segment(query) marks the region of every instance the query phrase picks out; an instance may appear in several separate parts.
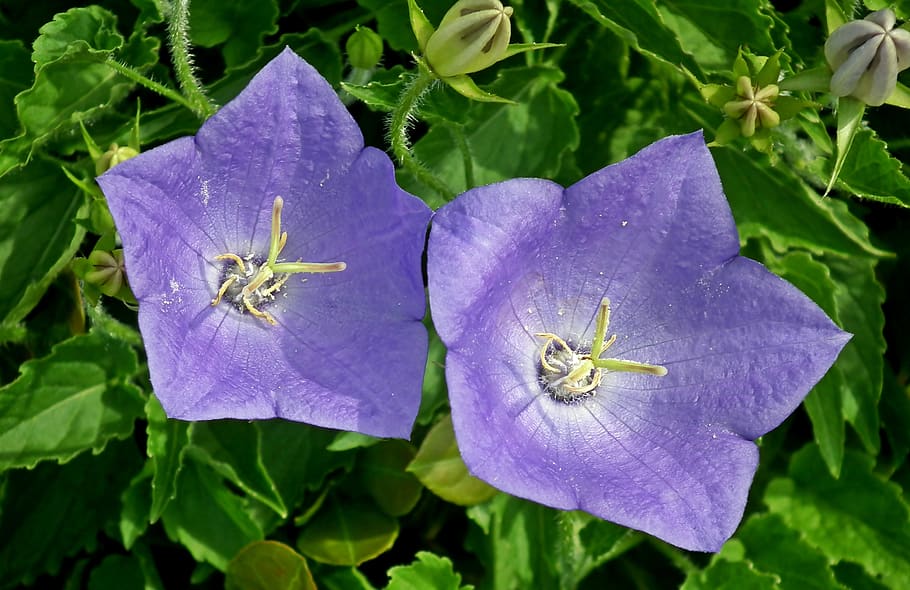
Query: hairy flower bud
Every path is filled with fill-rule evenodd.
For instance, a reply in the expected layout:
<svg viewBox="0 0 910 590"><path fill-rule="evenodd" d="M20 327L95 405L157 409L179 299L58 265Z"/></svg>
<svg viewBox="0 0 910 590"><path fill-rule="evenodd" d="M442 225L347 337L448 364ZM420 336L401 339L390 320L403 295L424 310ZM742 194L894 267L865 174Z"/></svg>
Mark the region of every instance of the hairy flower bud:
<svg viewBox="0 0 910 590"><path fill-rule="evenodd" d="M884 103L895 89L899 72L910 67L910 31L894 27L896 15L889 9L884 9L869 14L862 20L851 21L837 28L830 36L825 45L825 56L833 71L830 87L832 93L837 96L852 96L871 106L878 106Z"/></svg>
<svg viewBox="0 0 910 590"><path fill-rule="evenodd" d="M511 27L509 19L513 11L511 7L506 7L498 0L459 0L445 15L438 29L432 34L427 42L425 54L427 61L436 74L442 78L472 73L484 69L506 57L511 34Z"/></svg>

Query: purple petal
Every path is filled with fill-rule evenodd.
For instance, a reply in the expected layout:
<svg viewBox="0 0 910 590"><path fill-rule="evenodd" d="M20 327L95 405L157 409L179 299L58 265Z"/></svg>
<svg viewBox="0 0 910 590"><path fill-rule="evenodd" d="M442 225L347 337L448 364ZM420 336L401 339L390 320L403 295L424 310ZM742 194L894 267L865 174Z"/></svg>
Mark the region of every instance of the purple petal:
<svg viewBox="0 0 910 590"><path fill-rule="evenodd" d="M434 324L449 349L446 365L454 426L464 460L474 474L511 493L563 509L580 508L607 519L649 532L684 548L715 551L732 534L742 514L758 455L751 440L777 426L800 402L829 367L848 338L806 296L756 263L738 256L739 240L713 161L699 133L662 140L629 159L593 174L563 192L546 181L510 181L469 191L436 213L430 238L428 268ZM575 346L593 340L596 311L604 296L613 303L608 335L618 335L605 357L663 365L669 371L665 377L607 371L594 396L568 403L552 398L540 385L541 332L554 333Z"/></svg>
<svg viewBox="0 0 910 590"><path fill-rule="evenodd" d="M393 168L386 154L364 146L359 129L324 78L288 49L260 71L243 92L204 124L195 138L181 138L119 165L99 179L121 235L131 287L140 303L139 322L147 350L152 386L169 416L188 420L280 417L380 436L408 436L419 405L427 342L423 325L424 293L419 265L430 209L395 185ZM289 233L280 261L345 262L348 269L339 273L293 275L267 309L278 324L273 326L224 302L211 306L222 280L222 263L214 258L223 253L266 255L268 248L274 197L284 198L282 228Z"/></svg>

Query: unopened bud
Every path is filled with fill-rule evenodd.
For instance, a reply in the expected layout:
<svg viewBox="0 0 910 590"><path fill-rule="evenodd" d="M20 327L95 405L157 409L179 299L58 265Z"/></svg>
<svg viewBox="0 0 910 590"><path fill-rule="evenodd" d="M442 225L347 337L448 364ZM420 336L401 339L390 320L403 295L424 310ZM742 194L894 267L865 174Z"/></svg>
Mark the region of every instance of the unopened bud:
<svg viewBox="0 0 910 590"><path fill-rule="evenodd" d="M93 284L105 295L114 296L120 291L125 281L125 270L122 250L115 250L111 252L96 250L90 253L88 260L93 269L87 273L84 278L86 282Z"/></svg>
<svg viewBox="0 0 910 590"><path fill-rule="evenodd" d="M896 15L889 9L884 9L869 14L862 20L851 21L837 28L830 36L825 45L825 56L834 73L831 79L830 90L836 96L852 96L871 106L878 106L884 103L895 89L899 72L910 67L910 31L894 27Z"/></svg>
<svg viewBox="0 0 910 590"><path fill-rule="evenodd" d="M510 7L506 7L498 0L459 0L445 15L439 27L430 37L426 46L425 57L430 66L437 75L442 78L472 73L484 69L506 57L507 50L511 35L510 17L514 10Z"/></svg>
<svg viewBox="0 0 910 590"><path fill-rule="evenodd" d="M352 67L364 70L369 70L375 67L379 62L382 56L383 50L383 40L378 34L369 28L358 26L355 31L348 39L346 43L346 50L349 61Z"/></svg>
<svg viewBox="0 0 910 590"><path fill-rule="evenodd" d="M774 101L779 97L779 87L773 83L763 87L753 87L752 82L748 76L740 76L737 81L736 97L722 106L724 111L731 119L739 120L741 132L744 137L750 137L754 135L757 128L771 128L780 125L780 117L774 109Z"/></svg>
<svg viewBox="0 0 910 590"><path fill-rule="evenodd" d="M114 142L109 149L96 160L96 175L100 175L122 162L138 155L140 153L135 149L127 146L121 147Z"/></svg>

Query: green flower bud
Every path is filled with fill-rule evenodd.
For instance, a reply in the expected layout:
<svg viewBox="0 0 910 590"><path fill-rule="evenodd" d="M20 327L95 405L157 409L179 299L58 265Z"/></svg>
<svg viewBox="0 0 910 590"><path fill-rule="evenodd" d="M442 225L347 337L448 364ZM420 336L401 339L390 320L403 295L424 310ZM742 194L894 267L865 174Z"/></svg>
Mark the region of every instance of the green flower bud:
<svg viewBox="0 0 910 590"><path fill-rule="evenodd" d="M433 71L439 76L443 78L467 74L484 69L506 57L511 34L511 27L509 18L513 12L512 7L506 7L498 0L459 0L445 15L439 27L429 38L426 45L425 57Z"/></svg>
<svg viewBox="0 0 910 590"><path fill-rule="evenodd" d="M93 269L85 274L84 279L87 283L94 284L104 295L113 296L119 293L125 282L125 268L123 258L123 251L118 249L111 252L96 250L90 253L88 260Z"/></svg>
<svg viewBox="0 0 910 590"><path fill-rule="evenodd" d="M350 64L354 68L365 70L369 70L375 67L379 62L382 56L383 50L383 40L378 34L369 28L357 26L356 31L346 40L346 50Z"/></svg>
<svg viewBox="0 0 910 590"><path fill-rule="evenodd" d="M112 168L121 162L133 158L139 154L138 150L131 147L121 147L114 142L109 149L97 159L95 163L96 167L96 174L100 175Z"/></svg>
<svg viewBox="0 0 910 590"><path fill-rule="evenodd" d="M773 83L762 87L753 86L750 78L746 76L740 76L737 81L735 97L723 106L724 113L732 119L739 120L741 133L745 137L753 137L757 128L771 128L780 125L780 115L772 108L779 95L779 87Z"/></svg>
<svg viewBox="0 0 910 590"><path fill-rule="evenodd" d="M825 56L833 71L829 89L836 97L851 96L871 106L881 106L896 89L898 72L910 67L910 31L895 27L895 14L888 8L868 14L863 20L850 21L839 27L830 35L825 45Z"/></svg>

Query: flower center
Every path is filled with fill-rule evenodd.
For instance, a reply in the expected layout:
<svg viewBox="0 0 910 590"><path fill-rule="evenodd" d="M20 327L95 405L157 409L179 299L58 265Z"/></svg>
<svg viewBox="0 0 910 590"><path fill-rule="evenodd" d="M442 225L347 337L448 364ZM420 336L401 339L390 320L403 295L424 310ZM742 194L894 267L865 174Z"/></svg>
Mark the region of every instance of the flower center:
<svg viewBox="0 0 910 590"><path fill-rule="evenodd" d="M346 267L345 262L319 263L289 262L278 262L278 258L287 241L287 232L281 232L281 213L283 206L283 199L278 195L273 203L270 247L267 259L263 260L250 253L245 259L234 253L227 253L216 256L215 260L227 261L223 269L221 286L211 305L216 306L223 300L231 304L241 313L247 311L272 325L278 324L273 316L262 308L273 300L292 274L301 273L318 273L343 271Z"/></svg>
<svg viewBox="0 0 910 590"><path fill-rule="evenodd" d="M574 348L558 335L550 333L536 333L537 337L545 339L540 351L539 377L542 386L552 399L570 404L595 395L597 387L601 384L604 371L616 371L642 373L657 376L667 375L667 369L662 366L610 358L599 358L616 340L616 334L605 340L610 316L610 300L604 297L599 305L595 329L595 337L591 350L587 351L580 347Z"/></svg>

